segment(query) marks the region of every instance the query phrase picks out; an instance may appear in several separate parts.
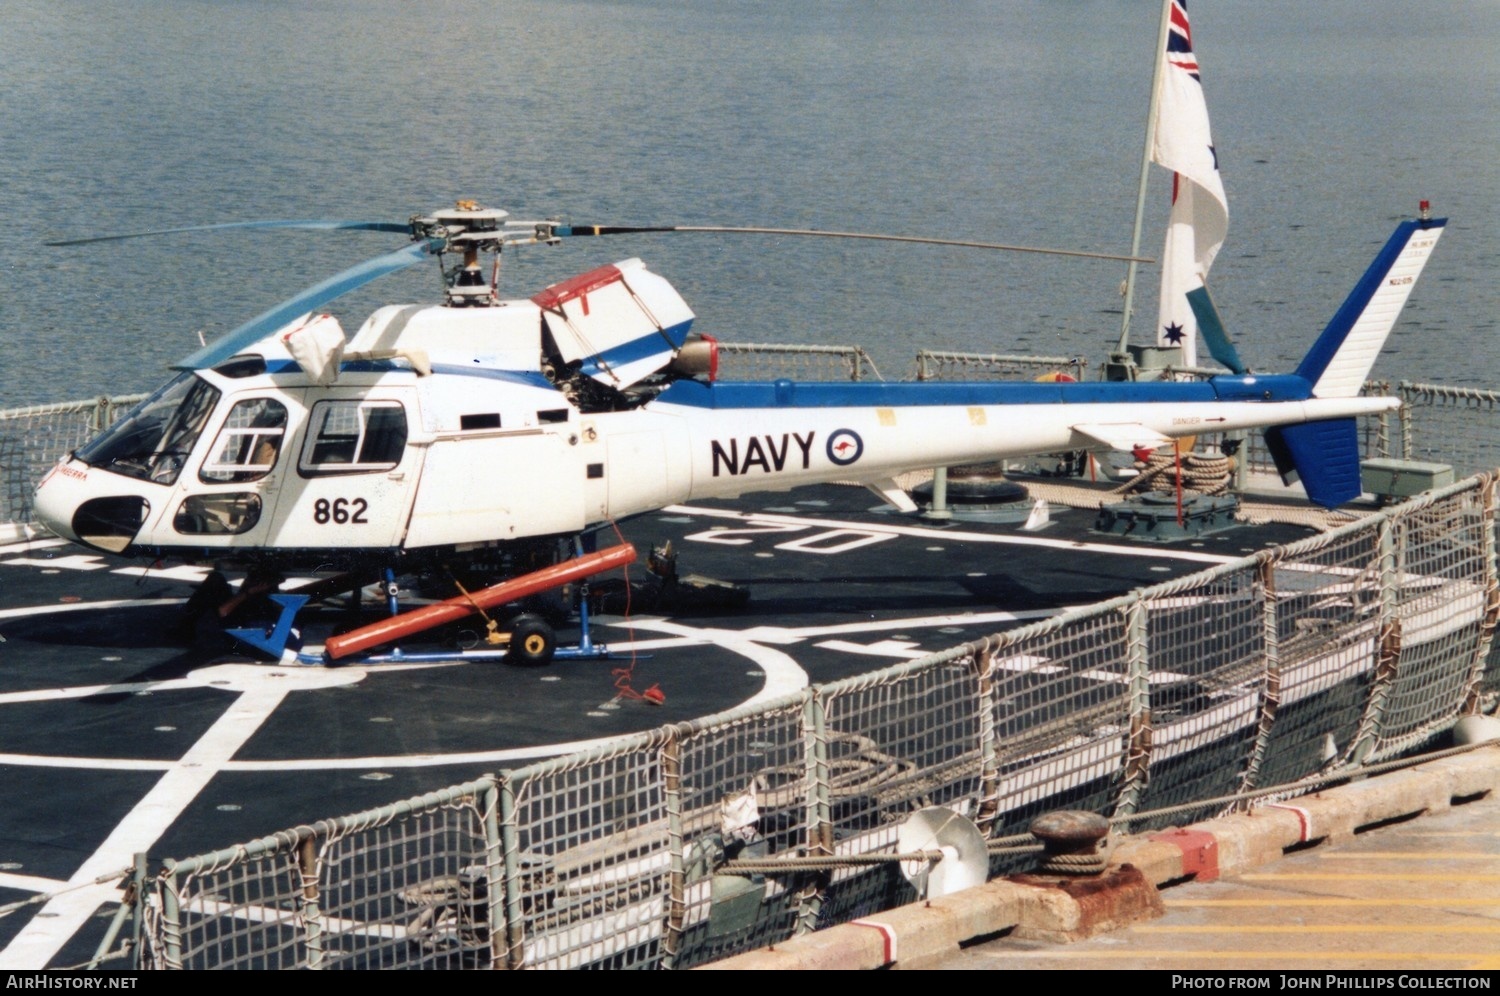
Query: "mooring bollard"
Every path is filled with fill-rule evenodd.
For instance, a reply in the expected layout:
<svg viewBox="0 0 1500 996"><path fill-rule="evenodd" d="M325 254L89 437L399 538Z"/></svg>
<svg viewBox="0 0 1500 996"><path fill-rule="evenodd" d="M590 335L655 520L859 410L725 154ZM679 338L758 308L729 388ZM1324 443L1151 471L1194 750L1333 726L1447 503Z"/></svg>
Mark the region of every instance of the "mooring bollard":
<svg viewBox="0 0 1500 996"><path fill-rule="evenodd" d="M1106 867L1110 822L1105 818L1092 812L1063 810L1045 814L1035 819L1029 827L1030 832L1041 841L1045 848L1040 869L1041 873L1077 876L1102 874Z"/></svg>

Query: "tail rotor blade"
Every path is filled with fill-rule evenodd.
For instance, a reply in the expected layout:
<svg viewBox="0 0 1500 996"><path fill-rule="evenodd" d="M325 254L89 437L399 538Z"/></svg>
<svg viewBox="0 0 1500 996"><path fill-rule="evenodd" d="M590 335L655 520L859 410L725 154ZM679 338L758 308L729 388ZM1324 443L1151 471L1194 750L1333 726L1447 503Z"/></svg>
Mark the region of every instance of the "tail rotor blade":
<svg viewBox="0 0 1500 996"><path fill-rule="evenodd" d="M1244 374L1248 372L1229 338L1206 287L1201 286L1188 292L1186 296L1198 325L1200 336L1207 345L1211 356L1235 374Z"/></svg>

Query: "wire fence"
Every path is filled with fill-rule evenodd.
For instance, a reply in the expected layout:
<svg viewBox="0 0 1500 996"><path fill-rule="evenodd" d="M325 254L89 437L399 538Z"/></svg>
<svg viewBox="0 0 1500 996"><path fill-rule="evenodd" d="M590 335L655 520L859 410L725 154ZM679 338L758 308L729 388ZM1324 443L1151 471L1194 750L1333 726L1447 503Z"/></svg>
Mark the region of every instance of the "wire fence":
<svg viewBox="0 0 1500 996"><path fill-rule="evenodd" d="M689 968L918 898L896 862L857 859L895 853L900 823L919 809L941 805L972 820L991 841L1015 834L1042 812L1068 807L1116 817L1177 806L1174 823L1220 815L1227 807L1202 800L1381 761L1430 742L1495 690L1484 679L1500 598L1495 565L1496 477L1480 475L1328 533L917 660L747 708L630 737L589 752L540 762L354 817L330 820L211 854L166 863L142 898L147 965L165 968ZM1031 856L996 852L991 872L1020 871ZM764 871L735 874L725 862L747 857ZM775 863L808 856L827 859L813 867Z"/></svg>
<svg viewBox="0 0 1500 996"><path fill-rule="evenodd" d="M102 396L93 399L0 410L0 521L22 523L32 521L32 493L36 484L60 457L78 447L146 397L142 394L110 398Z"/></svg>
<svg viewBox="0 0 1500 996"><path fill-rule="evenodd" d="M1398 449L1389 454L1407 459L1451 464L1461 477L1500 466L1500 437L1490 428L1500 414L1500 392L1402 381L1397 388L1402 401Z"/></svg>
<svg viewBox="0 0 1500 996"><path fill-rule="evenodd" d="M979 354L947 351L919 350L916 356L913 379L920 381L939 379L991 380L1027 378L1080 381L1086 379L1087 361L1082 357L1062 357Z"/></svg>
<svg viewBox="0 0 1500 996"><path fill-rule="evenodd" d="M724 342L718 344L719 374L722 379L737 380L793 379L821 381L851 381L884 380L873 360L862 347L830 345L791 345Z"/></svg>

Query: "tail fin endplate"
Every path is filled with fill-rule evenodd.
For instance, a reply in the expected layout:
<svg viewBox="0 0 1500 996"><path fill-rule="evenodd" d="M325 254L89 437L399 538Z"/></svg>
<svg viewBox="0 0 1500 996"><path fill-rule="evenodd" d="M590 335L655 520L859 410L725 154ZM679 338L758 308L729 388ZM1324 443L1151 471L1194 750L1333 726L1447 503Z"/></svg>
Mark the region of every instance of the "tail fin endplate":
<svg viewBox="0 0 1500 996"><path fill-rule="evenodd" d="M1357 427L1356 420L1351 417L1269 428L1265 433L1266 441L1279 473L1285 483L1300 481L1310 501L1330 509L1358 498L1362 492Z"/></svg>

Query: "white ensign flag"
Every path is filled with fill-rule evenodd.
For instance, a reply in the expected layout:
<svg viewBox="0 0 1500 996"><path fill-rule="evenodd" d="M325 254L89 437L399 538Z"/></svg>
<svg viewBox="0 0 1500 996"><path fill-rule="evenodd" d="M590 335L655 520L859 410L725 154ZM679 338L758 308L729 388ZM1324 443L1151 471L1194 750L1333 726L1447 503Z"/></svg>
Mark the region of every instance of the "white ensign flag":
<svg viewBox="0 0 1500 996"><path fill-rule="evenodd" d="M1170 19L1166 45L1166 61L1158 83L1158 111L1153 144L1153 161L1173 171L1173 202L1163 255L1157 343L1164 346L1183 346L1183 363L1196 366L1197 324L1187 300L1187 293L1202 285L1227 232L1227 202L1219 172L1197 60L1193 52L1185 0L1170 0Z"/></svg>

